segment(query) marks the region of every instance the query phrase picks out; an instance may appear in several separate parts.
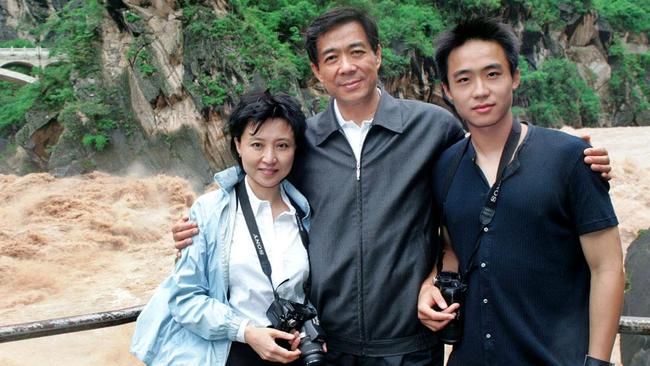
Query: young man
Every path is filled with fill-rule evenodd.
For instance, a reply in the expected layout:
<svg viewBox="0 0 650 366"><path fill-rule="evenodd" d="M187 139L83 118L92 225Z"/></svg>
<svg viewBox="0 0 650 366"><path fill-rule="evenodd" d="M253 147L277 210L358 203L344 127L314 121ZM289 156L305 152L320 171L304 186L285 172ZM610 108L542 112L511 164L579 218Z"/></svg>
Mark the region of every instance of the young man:
<svg viewBox="0 0 650 366"><path fill-rule="evenodd" d="M378 86L378 72L381 65L381 48L375 23L359 10L351 8L337 8L320 15L306 31L306 46L313 71L332 97L327 110L308 120L307 149L296 159L292 181L307 197L312 208L309 255L311 264L311 300L317 307L322 325L327 333L328 361L330 365L443 365L442 345L417 319L418 292L433 263L434 243L432 232L436 225L432 212L433 202L431 171L441 152L463 137L462 125L449 113L440 107L416 101L395 99ZM179 248L183 248L196 228L190 224L178 224L172 229ZM607 164L608 157L591 156L594 161Z"/></svg>
<svg viewBox="0 0 650 366"><path fill-rule="evenodd" d="M442 154L436 167L435 199L441 204L451 247L447 247L443 269L454 271L458 268L468 286L465 302L459 306L464 315L462 340L454 346L448 365L608 365L622 305L623 286L622 253L616 218L608 193L608 184L583 163L584 141L564 133L521 123L514 119L511 110L513 91L519 86L518 43L512 31L505 25L492 20L478 19L462 23L440 37L437 45L436 64L443 81L444 91L466 123L472 136L457 143ZM430 328L440 331L458 309L458 303L449 308L430 279L423 287L420 302L420 314ZM435 304L446 311L436 312L430 308ZM444 177L453 177L447 187Z"/></svg>

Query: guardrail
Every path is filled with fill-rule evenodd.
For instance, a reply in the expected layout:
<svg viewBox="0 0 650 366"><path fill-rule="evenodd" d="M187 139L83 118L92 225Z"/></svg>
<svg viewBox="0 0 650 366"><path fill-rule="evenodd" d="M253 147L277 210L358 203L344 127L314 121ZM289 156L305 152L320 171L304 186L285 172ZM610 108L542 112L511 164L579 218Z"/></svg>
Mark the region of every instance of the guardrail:
<svg viewBox="0 0 650 366"><path fill-rule="evenodd" d="M42 57L46 58L49 57L49 48L34 47L30 48L26 47L10 47L8 48L0 48L0 56L6 57L9 56L21 56Z"/></svg>
<svg viewBox="0 0 650 366"><path fill-rule="evenodd" d="M143 308L142 305L123 309L68 317L59 318L5 326L0 326L0 343L9 342L27 339L61 334L88 330L121 325L135 321ZM638 317L624 316L620 318L619 329L619 333L624 334L650 335L650 318L646 317Z"/></svg>
<svg viewBox="0 0 650 366"><path fill-rule="evenodd" d="M142 310L143 306L136 306L124 309L81 315L32 322L5 326L0 326L0 343L8 342L41 337L108 327L120 325L135 321Z"/></svg>

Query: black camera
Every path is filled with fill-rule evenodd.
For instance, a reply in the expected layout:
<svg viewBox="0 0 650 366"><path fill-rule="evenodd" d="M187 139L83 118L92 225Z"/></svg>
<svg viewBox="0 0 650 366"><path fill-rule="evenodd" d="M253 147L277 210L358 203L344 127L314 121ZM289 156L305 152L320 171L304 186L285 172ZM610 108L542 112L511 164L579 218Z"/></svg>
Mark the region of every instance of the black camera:
<svg viewBox="0 0 650 366"><path fill-rule="evenodd" d="M280 298L274 301L266 312L267 317L271 322L271 327L286 332L292 332L294 329L299 331L300 343L299 347L304 365L309 366L325 365L325 359L323 347L325 340L325 335L320 325L315 308L308 304L303 304Z"/></svg>
<svg viewBox="0 0 650 366"><path fill-rule="evenodd" d="M454 303L460 304L460 308L456 312L456 317L452 320L442 329L437 332L440 340L446 344L456 344L461 340L462 336L463 317L461 315L464 302L467 285L463 283L459 273L442 271L435 278L434 284L440 291L448 306Z"/></svg>

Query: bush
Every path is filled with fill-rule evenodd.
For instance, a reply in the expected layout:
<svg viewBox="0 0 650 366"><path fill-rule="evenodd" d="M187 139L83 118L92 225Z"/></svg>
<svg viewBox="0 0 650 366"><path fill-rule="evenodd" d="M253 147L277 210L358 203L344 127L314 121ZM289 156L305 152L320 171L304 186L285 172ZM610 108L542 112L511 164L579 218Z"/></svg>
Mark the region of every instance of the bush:
<svg viewBox="0 0 650 366"><path fill-rule="evenodd" d="M71 2L66 5L46 22L34 30L35 34L46 37L42 44L51 49L53 55L65 55L67 62L73 64L76 70L83 76L91 72L99 70L98 54L101 30L101 24L103 13L103 6L96 0L87 0L82 2Z"/></svg>
<svg viewBox="0 0 650 366"><path fill-rule="evenodd" d="M106 135L102 134L96 134L98 135L90 134L85 134L82 139L82 144L87 147L91 147L98 151L102 151L109 143L109 139Z"/></svg>
<svg viewBox="0 0 650 366"><path fill-rule="evenodd" d="M19 48L32 48L36 47L34 43L31 41L23 39L11 39L13 40L8 40L0 41L0 48L12 48L10 47Z"/></svg>
<svg viewBox="0 0 650 366"><path fill-rule="evenodd" d="M610 55L610 62L612 65L612 73L610 84L614 101L618 105L628 104L632 112L635 116L644 111L650 110L650 53L634 54L627 51L620 41L616 41L609 51Z"/></svg>
<svg viewBox="0 0 650 366"><path fill-rule="evenodd" d="M650 36L650 1L646 0L630 1L632 0L593 0L593 4L600 15L604 16L611 25L617 30L622 32L631 31L637 33L645 33Z"/></svg>
<svg viewBox="0 0 650 366"><path fill-rule="evenodd" d="M552 127L560 127L565 124L580 127L597 125L600 108L600 102L598 97L595 93L578 74L577 67L573 62L565 59L550 59L544 62L538 70L532 70L524 59L520 57L521 84L515 94L517 105L526 109L528 115L535 124Z"/></svg>
<svg viewBox="0 0 650 366"><path fill-rule="evenodd" d="M380 37L383 46L382 75L389 78L402 75L409 70L411 58L417 56L433 61L434 51L432 41L436 34L442 31L445 27L441 14L433 6L417 1L403 1L399 2L389 1L381 1L374 5L368 1L366 6L370 9L370 13L377 20L380 33Z"/></svg>
<svg viewBox="0 0 650 366"><path fill-rule="evenodd" d="M24 104L25 110L38 103L54 111L59 111L59 121L85 146L89 146L97 150L103 150L109 142L108 132L116 127L115 122L109 118L111 111L106 103L106 91L97 86L92 86L91 98L78 96L71 82L72 74L77 78L86 78L98 73L100 69L99 54L101 38L101 23L103 16L103 4L96 0L87 0L80 2L69 2L61 10L54 14L42 25L34 29L33 33L43 40L44 47L49 47L52 55L63 55L64 61L59 64L51 65L38 72L39 81L31 86L34 97L30 106L26 98ZM84 115L89 121L80 122L78 115ZM24 111L20 118L24 119Z"/></svg>
<svg viewBox="0 0 650 366"><path fill-rule="evenodd" d="M3 81L0 81L0 107L0 136L5 137L12 135L20 129L25 124L25 114L35 103L39 96L39 86L36 84L19 85Z"/></svg>

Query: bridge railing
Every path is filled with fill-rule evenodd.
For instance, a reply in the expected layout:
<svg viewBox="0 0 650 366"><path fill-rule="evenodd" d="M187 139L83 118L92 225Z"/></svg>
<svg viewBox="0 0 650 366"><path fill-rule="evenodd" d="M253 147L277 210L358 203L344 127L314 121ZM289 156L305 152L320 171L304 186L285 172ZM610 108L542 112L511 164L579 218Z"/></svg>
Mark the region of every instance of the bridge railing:
<svg viewBox="0 0 650 366"><path fill-rule="evenodd" d="M22 48L16 47L4 48L0 48L0 56L3 57L18 56L25 57L23 56L41 57L45 57L45 58L49 57L49 49L39 47L29 48L24 47Z"/></svg>
<svg viewBox="0 0 650 366"><path fill-rule="evenodd" d="M27 323L3 326L0 326L0 343L15 341L34 338L115 326L129 323L135 321L142 310L143 306L136 306L128 308L117 310L38 321ZM620 318L619 329L619 333L623 334L650 335L650 318L646 317L638 317L624 316Z"/></svg>

